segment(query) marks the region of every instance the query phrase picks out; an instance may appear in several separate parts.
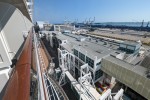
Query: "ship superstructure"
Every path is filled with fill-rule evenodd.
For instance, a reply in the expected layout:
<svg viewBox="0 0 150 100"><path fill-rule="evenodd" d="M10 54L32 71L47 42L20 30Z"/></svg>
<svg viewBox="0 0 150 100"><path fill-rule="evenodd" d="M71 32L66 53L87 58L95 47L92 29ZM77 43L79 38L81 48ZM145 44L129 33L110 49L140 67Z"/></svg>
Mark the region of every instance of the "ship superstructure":
<svg viewBox="0 0 150 100"><path fill-rule="evenodd" d="M68 99L65 93L61 87L57 84L49 74L50 73L52 73L52 69L55 65L56 64L50 62L52 62L52 60L49 54L47 54L46 50L40 39L38 34L35 33L33 25L33 7L34 3L33 0L0 0L0 99L7 100L36 100L68 100Z"/></svg>
<svg viewBox="0 0 150 100"><path fill-rule="evenodd" d="M29 14L29 10L27 7L27 6L29 2L30 1L18 0L13 1L9 0L0 0L0 80L2 80L0 83L0 90L1 92L3 88L7 82L10 76L9 76L11 73L11 71L15 63L19 57L23 47L24 43L24 39L33 25L31 21L31 19L30 15L32 12Z"/></svg>

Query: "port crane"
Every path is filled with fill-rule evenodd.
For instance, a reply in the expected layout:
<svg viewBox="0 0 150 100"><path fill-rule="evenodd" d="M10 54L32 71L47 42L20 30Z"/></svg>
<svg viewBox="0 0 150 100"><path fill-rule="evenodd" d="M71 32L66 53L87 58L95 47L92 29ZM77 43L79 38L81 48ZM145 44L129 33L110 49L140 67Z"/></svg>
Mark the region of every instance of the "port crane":
<svg viewBox="0 0 150 100"><path fill-rule="evenodd" d="M144 20L143 19L141 26L142 28L144 24Z"/></svg>
<svg viewBox="0 0 150 100"><path fill-rule="evenodd" d="M88 21L86 17L85 21L83 21L83 23L86 27L87 29L88 27L88 25L91 30L91 26L93 22L94 24L95 18L94 16L93 20L91 20L91 16Z"/></svg>
<svg viewBox="0 0 150 100"><path fill-rule="evenodd" d="M148 28L149 26L149 20L146 27Z"/></svg>
<svg viewBox="0 0 150 100"><path fill-rule="evenodd" d="M73 25L77 25L78 21L78 19L73 20L75 21L70 22L72 26Z"/></svg>
<svg viewBox="0 0 150 100"><path fill-rule="evenodd" d="M87 17L83 22L83 24L87 25L88 21L87 22Z"/></svg>
<svg viewBox="0 0 150 100"><path fill-rule="evenodd" d="M94 22L95 21L95 17L94 16L93 20L90 20L89 18L89 22L90 30L92 30L91 26Z"/></svg>
<svg viewBox="0 0 150 100"><path fill-rule="evenodd" d="M93 20L90 20L91 19L90 17L89 21L90 26L93 22L94 24L95 18L94 16Z"/></svg>
<svg viewBox="0 0 150 100"><path fill-rule="evenodd" d="M70 22L66 16L64 19L65 26L66 25L70 25L71 24L71 20Z"/></svg>

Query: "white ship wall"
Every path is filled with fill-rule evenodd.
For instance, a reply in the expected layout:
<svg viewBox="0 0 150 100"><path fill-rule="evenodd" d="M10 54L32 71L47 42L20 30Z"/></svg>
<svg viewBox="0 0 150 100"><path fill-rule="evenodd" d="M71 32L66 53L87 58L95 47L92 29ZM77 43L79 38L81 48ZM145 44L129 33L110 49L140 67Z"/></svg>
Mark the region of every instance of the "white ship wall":
<svg viewBox="0 0 150 100"><path fill-rule="evenodd" d="M32 24L18 9L11 5L4 3L0 3L0 20L1 30L1 34L4 39L6 44L5 44L7 47L7 49L11 58L12 59L15 55L21 46L24 41L23 35L23 31L27 31L31 28Z"/></svg>
<svg viewBox="0 0 150 100"><path fill-rule="evenodd" d="M21 11L12 5L5 3L0 2L0 93L1 91L5 85L8 79L9 79L9 75L8 74L11 68L10 67L11 63L12 65L11 60L14 58L18 58L19 55L22 48L22 46L24 42L23 32L28 32L32 26L32 25L31 21L26 18L21 12Z"/></svg>

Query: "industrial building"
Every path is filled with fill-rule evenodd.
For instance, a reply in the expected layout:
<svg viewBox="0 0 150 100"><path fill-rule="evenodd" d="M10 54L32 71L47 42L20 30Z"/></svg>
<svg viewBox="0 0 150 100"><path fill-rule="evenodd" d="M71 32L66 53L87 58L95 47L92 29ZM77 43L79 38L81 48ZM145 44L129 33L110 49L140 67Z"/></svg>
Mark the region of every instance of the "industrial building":
<svg viewBox="0 0 150 100"><path fill-rule="evenodd" d="M141 61L141 59L139 60L139 52L141 47L141 43L137 42L121 41L116 40L102 37L104 38L99 38L92 36L84 35L80 35L74 34L70 32L58 32L54 31L56 32L48 32L46 35L47 40L50 41L50 46L54 48L58 48L58 52L59 66L61 68L65 68L67 67L70 74L78 81L81 76L81 66L83 66L86 64L88 64L89 71L91 72L92 81L96 84L99 83L107 83L109 84L109 88L113 89L113 88L118 81L124 84L128 87L129 84L125 84L124 81L119 81L121 80L110 72L109 71L114 71L112 70L114 69L107 69L108 71L105 70L105 66L108 68L108 64L106 63L106 59L110 58L114 58L119 60L120 61L125 63L123 64L122 62L120 66L125 66L123 65L128 64L133 66L137 65L138 66ZM116 62L120 64L117 60ZM135 61L139 61L138 62L135 63ZM112 60L112 62L114 61L116 60ZM135 89L132 90L136 91ZM143 97L147 98L146 96ZM112 66L113 68L113 63ZM58 71L57 69L56 72Z"/></svg>
<svg viewBox="0 0 150 100"><path fill-rule="evenodd" d="M135 53L133 54L137 55L137 52L138 54L141 46L141 44L137 42L133 42L125 41L121 43L120 44L119 49L126 51L128 53Z"/></svg>
<svg viewBox="0 0 150 100"><path fill-rule="evenodd" d="M112 56L108 56L108 57L102 59L102 66L101 70L106 73L110 76L117 78L115 79L117 80L123 84L137 92L139 94L148 99L150 99L150 80L148 76L148 73L145 72L149 71L148 67L149 62L148 60L149 56L148 56L142 61L140 65L134 65L121 60L116 58ZM143 65L144 62L144 67Z"/></svg>
<svg viewBox="0 0 150 100"><path fill-rule="evenodd" d="M104 73L100 70L101 68L101 62L102 58L104 58L110 55L110 54L117 57L123 60L125 56L126 58L132 55L128 54L128 50L125 51L120 49L122 45L115 44L107 42L107 40L103 40L90 37L86 37L81 35L70 34L64 33L63 34L59 33L60 34L56 34L56 37L58 41L58 44L54 43L53 45L59 45L59 49L61 50L65 50L72 54L78 58L81 60L79 60L75 59L75 64L79 66L81 66L81 62L88 63L90 70L92 73L93 78L94 82L97 82L103 74L101 73ZM120 44L122 44L121 42Z"/></svg>

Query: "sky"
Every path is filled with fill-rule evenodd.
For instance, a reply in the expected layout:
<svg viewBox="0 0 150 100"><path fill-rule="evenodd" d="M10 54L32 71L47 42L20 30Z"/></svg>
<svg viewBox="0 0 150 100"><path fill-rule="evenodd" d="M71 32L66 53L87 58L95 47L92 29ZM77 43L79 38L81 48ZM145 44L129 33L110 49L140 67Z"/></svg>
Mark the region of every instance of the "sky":
<svg viewBox="0 0 150 100"><path fill-rule="evenodd" d="M68 21L75 21L75 19L78 19L78 22L82 22L86 19L87 19L91 18L92 20L95 16L95 22L141 22L143 19L146 23L146 21L150 21L150 0L34 0L34 21L47 21L51 23L60 23L64 22L65 19L68 19Z"/></svg>

